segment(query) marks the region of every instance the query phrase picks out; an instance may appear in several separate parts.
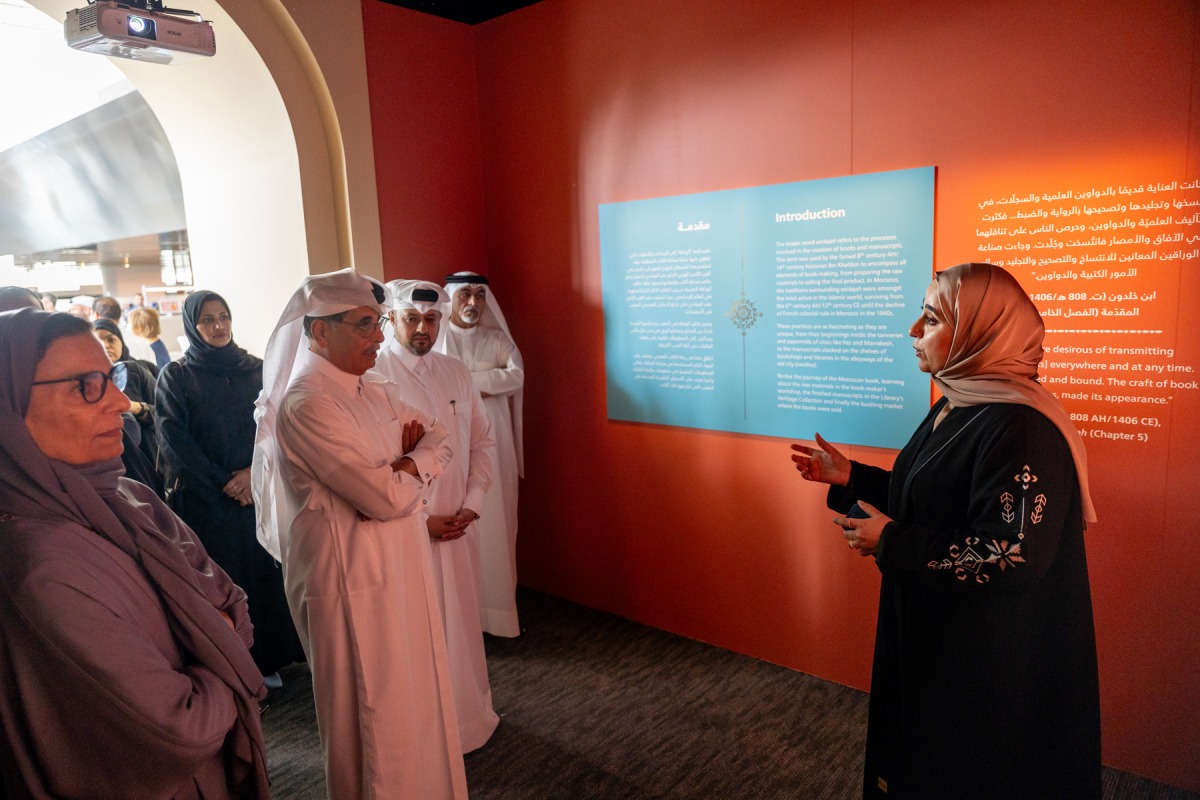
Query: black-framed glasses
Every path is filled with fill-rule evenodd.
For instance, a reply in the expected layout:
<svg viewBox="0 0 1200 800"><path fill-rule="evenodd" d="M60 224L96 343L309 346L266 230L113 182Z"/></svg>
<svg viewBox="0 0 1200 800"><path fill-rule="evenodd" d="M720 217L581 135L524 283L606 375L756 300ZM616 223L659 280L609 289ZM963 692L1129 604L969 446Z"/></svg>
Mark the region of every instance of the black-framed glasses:
<svg viewBox="0 0 1200 800"><path fill-rule="evenodd" d="M111 381L120 391L125 388L128 374L126 364L122 363L116 363L109 372L94 371L58 379L33 382L33 386L54 384L74 381L78 382L80 393L87 404L95 404L103 398L107 390L108 385Z"/></svg>
<svg viewBox="0 0 1200 800"><path fill-rule="evenodd" d="M335 315L328 318L334 322L346 325L352 329L356 335L362 338L367 339L373 336L374 332L381 329L387 318L386 316L380 316L377 318L367 317L354 324L345 322L340 316Z"/></svg>

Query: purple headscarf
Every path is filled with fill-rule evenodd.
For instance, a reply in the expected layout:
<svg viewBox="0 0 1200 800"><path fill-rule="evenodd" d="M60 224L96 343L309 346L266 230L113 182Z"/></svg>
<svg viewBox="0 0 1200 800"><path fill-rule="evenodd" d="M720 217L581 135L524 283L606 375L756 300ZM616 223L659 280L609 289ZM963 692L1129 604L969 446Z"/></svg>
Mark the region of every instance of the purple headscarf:
<svg viewBox="0 0 1200 800"><path fill-rule="evenodd" d="M173 633L182 648L232 689L239 716L227 740L232 756L232 777L239 796L269 798L257 697L264 692L263 679L242 640L205 596L196 573L178 544L159 530L151 517L132 502L120 488L121 464L119 458L78 467L46 457L35 443L24 422L35 372L39 361L38 344L44 326L56 315L28 308L0 315L0 508L17 517L45 520L59 519L91 530L135 559L159 595Z"/></svg>

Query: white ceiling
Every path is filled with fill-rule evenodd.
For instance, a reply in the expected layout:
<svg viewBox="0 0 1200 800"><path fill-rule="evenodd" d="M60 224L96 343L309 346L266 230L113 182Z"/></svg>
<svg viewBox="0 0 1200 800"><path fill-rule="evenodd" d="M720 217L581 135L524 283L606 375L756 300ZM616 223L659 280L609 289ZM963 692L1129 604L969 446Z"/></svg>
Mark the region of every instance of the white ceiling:
<svg viewBox="0 0 1200 800"><path fill-rule="evenodd" d="M53 19L21 0L0 0L0 152L134 90L127 78L103 56L75 51L66 46L63 35L63 21ZM79 0L79 7L86 5L86 0Z"/></svg>

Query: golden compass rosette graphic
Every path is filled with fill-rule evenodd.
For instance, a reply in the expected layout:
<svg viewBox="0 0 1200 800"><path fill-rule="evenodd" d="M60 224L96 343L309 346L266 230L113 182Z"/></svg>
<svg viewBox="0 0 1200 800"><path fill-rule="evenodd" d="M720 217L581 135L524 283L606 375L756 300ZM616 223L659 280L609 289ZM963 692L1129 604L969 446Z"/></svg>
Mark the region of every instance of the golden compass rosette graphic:
<svg viewBox="0 0 1200 800"><path fill-rule="evenodd" d="M725 315L729 318L734 326L739 329L743 337L748 331L756 326L759 319L764 315L758 310L753 301L747 298L743 290L739 298L734 300L730 309Z"/></svg>

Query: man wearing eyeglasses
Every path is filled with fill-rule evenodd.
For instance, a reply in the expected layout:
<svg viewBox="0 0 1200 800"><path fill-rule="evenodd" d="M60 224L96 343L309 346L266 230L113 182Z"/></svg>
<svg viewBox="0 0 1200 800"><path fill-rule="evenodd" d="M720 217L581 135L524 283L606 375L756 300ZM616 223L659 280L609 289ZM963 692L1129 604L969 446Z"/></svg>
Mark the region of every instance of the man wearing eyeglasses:
<svg viewBox="0 0 1200 800"><path fill-rule="evenodd" d="M268 345L264 365L264 387L256 414L259 424L252 474L261 538L282 562L289 604L309 662L330 797L466 798L467 794L447 654L425 522L431 485L452 457L445 426L401 401L392 384L362 377L373 366L382 341L383 286L350 270L309 277L291 299Z"/></svg>

